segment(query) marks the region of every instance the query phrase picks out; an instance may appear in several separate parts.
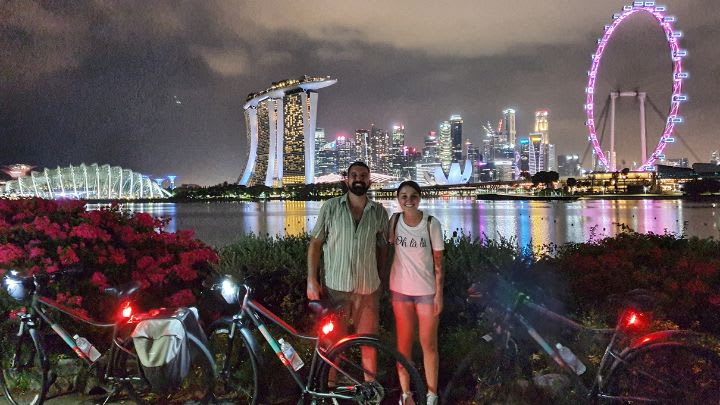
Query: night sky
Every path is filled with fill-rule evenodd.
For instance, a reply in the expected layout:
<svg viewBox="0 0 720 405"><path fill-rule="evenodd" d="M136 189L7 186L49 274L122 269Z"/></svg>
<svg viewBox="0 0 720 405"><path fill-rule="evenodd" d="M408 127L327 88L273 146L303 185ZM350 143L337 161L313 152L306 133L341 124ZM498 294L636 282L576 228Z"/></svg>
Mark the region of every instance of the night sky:
<svg viewBox="0 0 720 405"><path fill-rule="evenodd" d="M582 106L590 59L603 28L626 2L621 0L365 1L202 1L141 1L3 1L0 5L0 164L27 163L42 168L94 162L120 166L153 176L177 174L179 183L215 184L224 181L236 181L244 167L245 132L242 106L248 93L267 88L272 82L305 74L338 78L336 85L320 90L318 122L329 137L375 125L384 128L404 123L410 145L421 146L423 136L452 114L464 116L464 136L477 143L488 120L496 125L504 107L516 108L519 137L531 131L535 109L550 109L550 138L560 153L584 153L588 142ZM711 150L720 149L717 121L720 111L720 0L674 0L663 3L676 18L675 29L685 32L680 45L689 51L684 67L691 74L684 87L691 100L680 108L687 122L677 128L689 149L680 142L667 149L666 156L708 161ZM662 30L647 15L631 17L617 32L604 56L595 100L598 114L611 88L645 91L664 115L668 111L671 82L671 61ZM639 160L639 120L636 101L625 99L618 105L618 162ZM650 150L656 145L664 122L648 104L647 115Z"/></svg>

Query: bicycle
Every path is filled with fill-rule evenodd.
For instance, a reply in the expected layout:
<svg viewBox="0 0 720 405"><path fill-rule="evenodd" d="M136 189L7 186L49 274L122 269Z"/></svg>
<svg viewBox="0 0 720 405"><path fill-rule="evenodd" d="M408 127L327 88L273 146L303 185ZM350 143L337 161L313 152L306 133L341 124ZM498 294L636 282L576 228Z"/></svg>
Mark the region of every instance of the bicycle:
<svg viewBox="0 0 720 405"><path fill-rule="evenodd" d="M490 322L489 332L480 339L479 347L466 357L453 374L443 393L443 403L485 403L499 386L508 385L517 377L529 377L528 356L520 356L523 346L517 340L523 338L533 343L532 347L540 352L569 379L577 400L593 403L720 403L720 357L703 343L707 337L687 330L668 330L648 332L650 297L646 294L631 294L627 301L631 303L622 312L614 329L597 329L589 328L535 303L527 296L497 274L491 274L484 280L474 284L469 290L468 302L485 306L480 323ZM576 337L587 332L591 337L609 339L594 375L582 376L585 366L567 347L552 346L548 337L542 335L530 320L531 317L539 317L548 325L559 326ZM471 387L463 392L462 387Z"/></svg>
<svg viewBox="0 0 720 405"><path fill-rule="evenodd" d="M139 284L104 289L120 304L117 318L111 322L104 322L93 319L78 311L63 305L43 294L50 283L64 276L76 276L81 273L74 268L50 274L23 275L15 271L8 271L3 279L3 287L14 300L30 303L26 310L9 316L4 322L3 331L10 331L0 351L0 380L6 401L16 405L22 404L41 405L45 400L68 394L56 386L60 362L75 355L88 370L94 372L106 395L104 404L124 390L137 403L164 401L173 403L178 397L169 396L159 397L153 396L151 387L145 376L133 344L131 333L138 322L154 316L163 310L156 310L143 314L133 314L132 298L139 292ZM198 338L188 333L190 351L195 354L183 391L184 395L200 392L199 397L200 402L210 402L215 379L214 364L210 352ZM103 355L84 352L61 324L52 318L51 310L67 315L82 324L88 325L101 332L111 332L112 342Z"/></svg>
<svg viewBox="0 0 720 405"><path fill-rule="evenodd" d="M303 334L252 298L252 288L246 283L238 283L229 276L211 287L220 291L227 304L240 305L239 311L232 316L221 318L210 325L208 336L209 344L217 362L219 379L215 396L219 399L227 399L252 405L265 403L265 394L262 389L266 384L262 371L268 367L263 358L261 348L253 333L253 328L260 332L265 341L290 375L300 393L299 404L307 401L311 404L330 403L385 404L396 403L402 392L398 381L396 365L400 365L408 371L411 379L411 390L417 404L425 404L426 387L419 373L406 358L373 335L351 335L338 339L333 334L339 313L322 302L310 301L310 307L319 317L318 334ZM301 355L281 349L281 345L268 329L263 319L268 320L287 334L311 343L314 347L308 368L298 369L295 357ZM369 363L363 364L362 351L376 354L376 370Z"/></svg>

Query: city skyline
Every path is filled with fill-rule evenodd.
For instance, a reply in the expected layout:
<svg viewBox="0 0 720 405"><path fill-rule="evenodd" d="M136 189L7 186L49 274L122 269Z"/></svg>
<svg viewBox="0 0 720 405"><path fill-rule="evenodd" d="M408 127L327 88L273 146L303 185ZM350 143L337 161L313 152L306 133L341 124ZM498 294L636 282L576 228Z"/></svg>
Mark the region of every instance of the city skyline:
<svg viewBox="0 0 720 405"><path fill-rule="evenodd" d="M246 130L241 108L246 95L272 81L305 74L334 76L340 82L324 93L316 121L330 139L342 133L351 138L357 128L404 126L405 144L421 147L428 131L439 131L439 124L455 113L463 117L463 142L468 138L477 146L487 120L495 125L507 107L516 110L517 138L533 132L535 110L550 110L552 142L558 145L557 155L571 153L582 155L587 146L583 107L586 73L603 27L628 1L538 3L518 0L510 6L505 2L456 2L449 8L431 2L340 4L320 1L311 8L291 2L260 3L186 3L178 7L166 2L95 3L82 7L23 2L10 4L0 39L0 49L9 56L0 62L8 80L0 82L2 97L0 164L25 163L43 168L97 161L155 175L178 173L180 183L212 184L236 180L242 171ZM677 17L676 28L684 32L681 43L688 52L686 68L691 74L684 86L690 99L681 110L686 122L677 131L702 161L709 161L709 151L720 148L714 118L720 115L720 96L716 93L720 53L711 39L720 36L720 5L711 0L681 1L667 1L668 12ZM670 101L671 71L667 47L660 29L640 17L621 29L610 45L600 70L599 93L642 88L665 114ZM618 138L618 162L632 158L621 151L638 149L636 108L626 99L618 108ZM648 145L655 144L661 131L658 117L648 112ZM668 158L696 158L679 142L666 150ZM445 11L447 19L436 18Z"/></svg>

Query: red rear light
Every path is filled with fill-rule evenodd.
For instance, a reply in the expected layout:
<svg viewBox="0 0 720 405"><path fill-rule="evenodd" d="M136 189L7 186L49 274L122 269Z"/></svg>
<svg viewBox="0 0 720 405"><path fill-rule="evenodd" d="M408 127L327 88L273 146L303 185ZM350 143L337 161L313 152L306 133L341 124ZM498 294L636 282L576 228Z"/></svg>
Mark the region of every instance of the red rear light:
<svg viewBox="0 0 720 405"><path fill-rule="evenodd" d="M649 313L639 312L633 309L629 309L624 312L619 325L624 331L634 333L641 333L645 332L648 328L651 322L651 317Z"/></svg>
<svg viewBox="0 0 720 405"><path fill-rule="evenodd" d="M129 302L127 303L126 303L122 310L121 314L123 319L124 318L128 319L132 316L133 310Z"/></svg>
<svg viewBox="0 0 720 405"><path fill-rule="evenodd" d="M334 325L333 320L329 319L325 321L324 321L321 327L321 332L322 330L323 335L327 335L331 333L334 329Z"/></svg>

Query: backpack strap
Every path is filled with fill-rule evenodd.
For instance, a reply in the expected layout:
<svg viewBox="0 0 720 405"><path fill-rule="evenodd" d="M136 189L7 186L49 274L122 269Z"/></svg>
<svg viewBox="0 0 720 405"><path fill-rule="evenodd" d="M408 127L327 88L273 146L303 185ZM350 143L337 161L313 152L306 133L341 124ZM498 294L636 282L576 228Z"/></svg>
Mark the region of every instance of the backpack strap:
<svg viewBox="0 0 720 405"><path fill-rule="evenodd" d="M432 215L429 215L427 219L427 227L429 244L431 249L431 254L433 251L432 244L431 227L430 229L431 223L431 221L433 217Z"/></svg>
<svg viewBox="0 0 720 405"><path fill-rule="evenodd" d="M400 213L393 213L393 214L390 220L388 244L393 245L395 244L396 233L397 227L399 220Z"/></svg>

